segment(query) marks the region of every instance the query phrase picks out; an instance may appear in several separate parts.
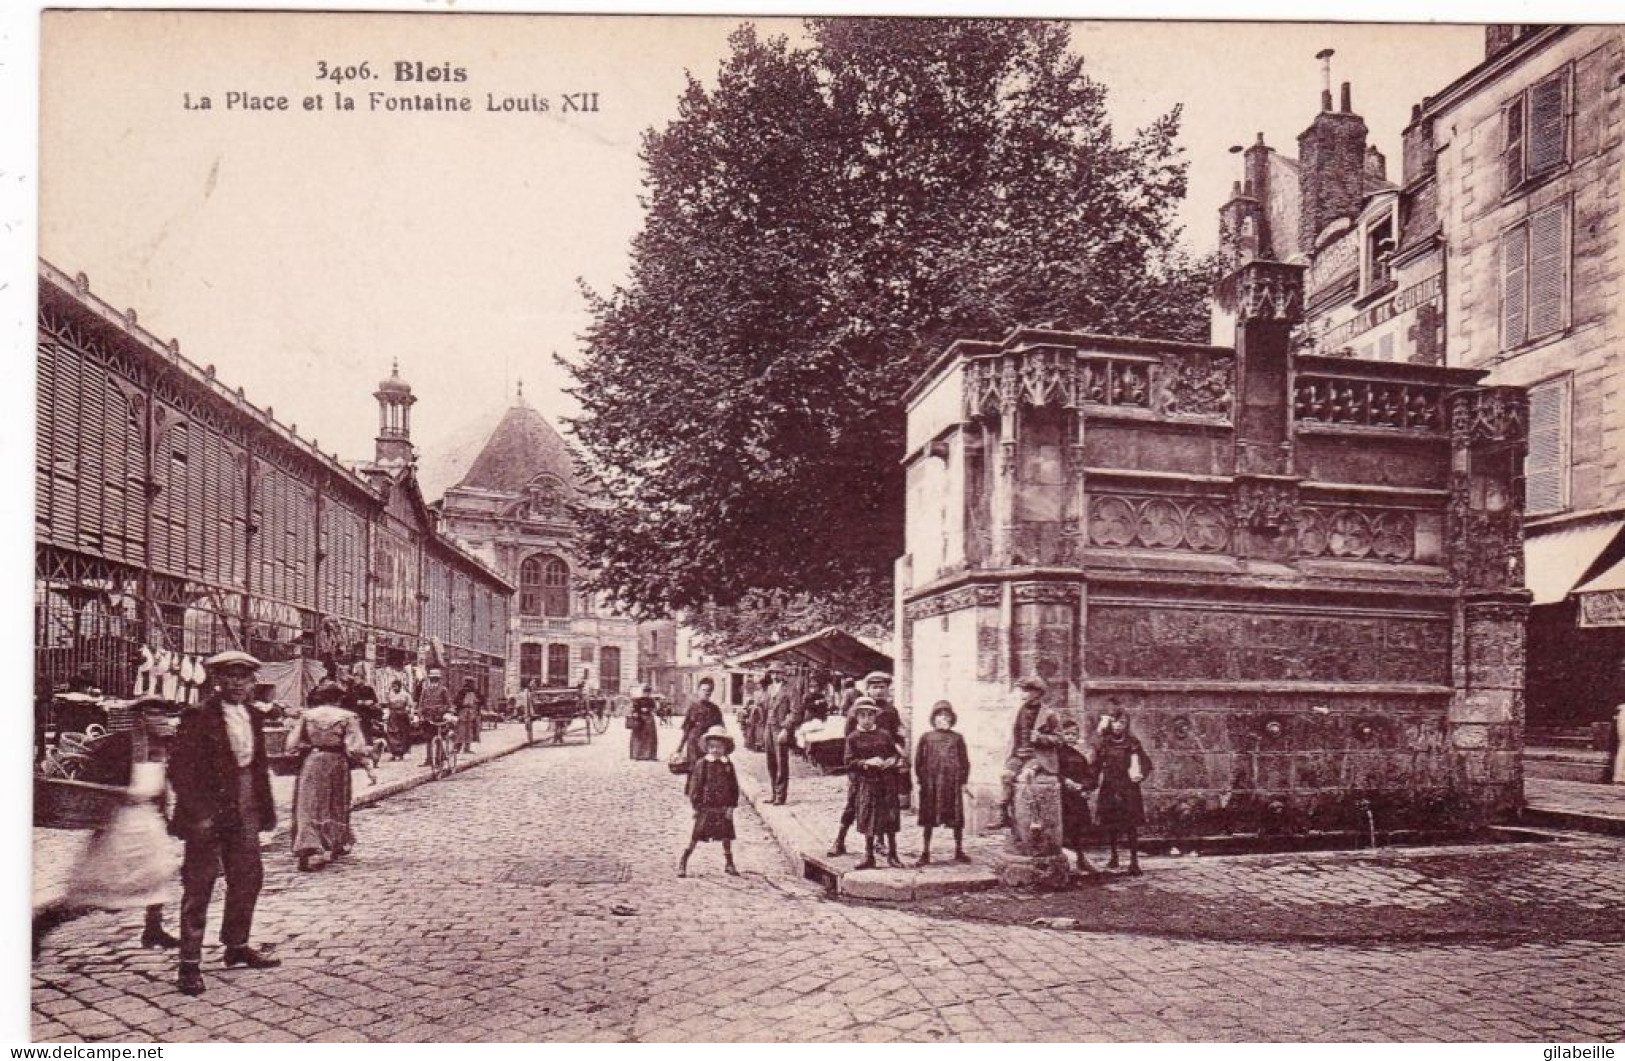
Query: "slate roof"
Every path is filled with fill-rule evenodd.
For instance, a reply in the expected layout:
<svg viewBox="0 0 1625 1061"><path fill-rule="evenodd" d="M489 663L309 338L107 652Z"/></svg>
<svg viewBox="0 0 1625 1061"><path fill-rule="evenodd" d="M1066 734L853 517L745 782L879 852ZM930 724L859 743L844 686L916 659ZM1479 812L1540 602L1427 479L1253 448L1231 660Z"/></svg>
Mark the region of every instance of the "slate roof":
<svg viewBox="0 0 1625 1061"><path fill-rule="evenodd" d="M551 473L575 491L578 487L572 450L562 436L537 410L522 402L509 408L459 483L459 487L521 495L539 474Z"/></svg>

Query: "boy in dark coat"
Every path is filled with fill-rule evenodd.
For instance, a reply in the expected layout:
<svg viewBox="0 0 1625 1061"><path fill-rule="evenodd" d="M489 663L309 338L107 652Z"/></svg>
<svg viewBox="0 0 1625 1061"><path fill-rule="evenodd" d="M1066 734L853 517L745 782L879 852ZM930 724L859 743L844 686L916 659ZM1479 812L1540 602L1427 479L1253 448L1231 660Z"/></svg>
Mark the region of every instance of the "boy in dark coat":
<svg viewBox="0 0 1625 1061"><path fill-rule="evenodd" d="M699 843L715 840L722 842L726 874L739 876L732 857L731 844L735 836L733 816L740 795L735 769L728 757L734 749L734 741L720 725L704 733L705 755L694 764L688 776L687 793L694 811L694 824L690 842L680 858L677 876L686 878L689 859Z"/></svg>

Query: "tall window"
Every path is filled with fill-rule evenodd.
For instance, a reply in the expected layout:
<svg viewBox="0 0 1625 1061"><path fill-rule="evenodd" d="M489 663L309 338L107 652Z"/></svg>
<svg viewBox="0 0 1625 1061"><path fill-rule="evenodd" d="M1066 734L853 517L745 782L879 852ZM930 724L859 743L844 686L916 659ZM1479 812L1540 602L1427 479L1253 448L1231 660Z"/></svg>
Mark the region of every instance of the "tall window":
<svg viewBox="0 0 1625 1061"><path fill-rule="evenodd" d="M522 684L534 683L540 685L544 676L543 667L543 645L532 643L523 643L520 647L520 673Z"/></svg>
<svg viewBox="0 0 1625 1061"><path fill-rule="evenodd" d="M551 687L561 687L569 684L569 650L567 645L559 644L548 645L547 654L547 685Z"/></svg>
<svg viewBox="0 0 1625 1061"><path fill-rule="evenodd" d="M1503 165L1506 192L1514 192L1523 185L1561 167L1567 159L1569 72L1564 68L1530 87L1503 105Z"/></svg>
<svg viewBox="0 0 1625 1061"><path fill-rule="evenodd" d="M614 695L620 693L621 683L621 653L618 647L604 646L600 652L600 690L607 695Z"/></svg>
<svg viewBox="0 0 1625 1061"><path fill-rule="evenodd" d="M522 562L520 573L520 609L522 614L555 617L566 617L570 615L570 579L568 565L558 557L541 555L529 557Z"/></svg>
<svg viewBox="0 0 1625 1061"><path fill-rule="evenodd" d="M1532 386L1528 391L1529 409L1528 450L1525 465L1526 512L1532 516L1562 511L1568 506L1570 411L1570 379L1567 375Z"/></svg>
<svg viewBox="0 0 1625 1061"><path fill-rule="evenodd" d="M1504 233L1501 242L1502 288L1502 349L1513 349L1560 331L1568 325L1569 275L1568 202L1562 201L1545 208Z"/></svg>
<svg viewBox="0 0 1625 1061"><path fill-rule="evenodd" d="M1365 228L1362 249L1362 294L1369 294L1390 283L1393 278L1392 258L1397 245L1395 240L1397 199L1387 212L1371 220Z"/></svg>

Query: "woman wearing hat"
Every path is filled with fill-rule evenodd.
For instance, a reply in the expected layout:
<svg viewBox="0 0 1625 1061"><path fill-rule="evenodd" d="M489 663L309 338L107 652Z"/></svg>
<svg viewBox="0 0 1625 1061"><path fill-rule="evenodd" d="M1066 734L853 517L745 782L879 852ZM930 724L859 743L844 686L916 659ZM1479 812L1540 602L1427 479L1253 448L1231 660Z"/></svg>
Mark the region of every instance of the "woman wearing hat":
<svg viewBox="0 0 1625 1061"><path fill-rule="evenodd" d="M876 726L881 707L865 695L852 705L858 726L846 742L846 764L852 777L857 829L865 838L866 856L855 869L875 868L876 838L885 838L887 866L902 868L897 853L896 839L900 818L893 777L901 759L892 736Z"/></svg>
<svg viewBox="0 0 1625 1061"><path fill-rule="evenodd" d="M656 711L656 701L649 695L648 686L640 686L630 706L626 721L627 728L631 731L629 754L631 759L637 761L650 761L658 759L658 737Z"/></svg>
<svg viewBox="0 0 1625 1061"><path fill-rule="evenodd" d="M690 841L679 860L678 877L686 877L689 858L699 843L716 840L722 842L726 874L739 876L733 861L731 844L735 836L733 816L739 797L739 788L735 770L729 758L734 748L734 741L719 724L703 734L704 755L695 763L688 776L687 793L694 811L694 824Z"/></svg>
<svg viewBox="0 0 1625 1061"><path fill-rule="evenodd" d="M351 850L354 840L350 825L352 766L366 762L367 748L357 716L339 705L345 693L341 686L330 682L317 687L310 695L309 706L294 723L286 745L290 753L309 748L296 780L293 805L292 849L301 871L312 871L317 855L328 861Z"/></svg>

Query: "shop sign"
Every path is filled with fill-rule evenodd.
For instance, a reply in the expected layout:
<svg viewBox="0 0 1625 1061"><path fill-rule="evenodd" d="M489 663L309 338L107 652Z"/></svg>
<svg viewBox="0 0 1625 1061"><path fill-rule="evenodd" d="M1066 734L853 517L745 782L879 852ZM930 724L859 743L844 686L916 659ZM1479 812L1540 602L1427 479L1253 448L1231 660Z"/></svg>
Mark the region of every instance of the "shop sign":
<svg viewBox="0 0 1625 1061"><path fill-rule="evenodd" d="M1612 589L1578 594L1580 606L1580 626L1585 627L1625 627L1625 589Z"/></svg>
<svg viewBox="0 0 1625 1061"><path fill-rule="evenodd" d="M1403 315L1425 304L1438 303L1442 296L1442 274L1435 275L1369 307L1350 320L1329 330L1321 339L1322 349L1337 350L1349 343L1352 339L1390 320Z"/></svg>

